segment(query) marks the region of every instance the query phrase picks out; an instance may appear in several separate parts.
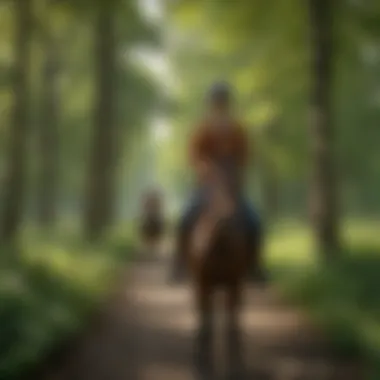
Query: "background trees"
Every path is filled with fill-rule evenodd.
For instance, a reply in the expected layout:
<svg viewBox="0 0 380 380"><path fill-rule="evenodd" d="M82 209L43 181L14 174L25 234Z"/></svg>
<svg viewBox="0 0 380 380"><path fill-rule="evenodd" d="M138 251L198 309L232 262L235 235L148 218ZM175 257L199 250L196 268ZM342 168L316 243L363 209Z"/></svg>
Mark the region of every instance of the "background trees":
<svg viewBox="0 0 380 380"><path fill-rule="evenodd" d="M176 218L191 188L192 180L186 161L188 137L194 123L201 113L204 93L213 80L228 79L237 89L239 113L246 122L255 152L247 178L247 192L254 200L269 228L266 260L274 281L290 282L306 303L321 314L344 341L360 334L360 348L368 346L368 352L378 352L379 306L377 294L379 241L377 220L380 214L380 91L380 3L375 0L304 1L280 0L213 1L209 0L5 0L0 2L0 234L0 374L19 373L22 364L37 360L38 346L44 352L52 336L73 327L89 301L104 291L108 279L113 277L134 237L130 222L138 215L141 192L155 183L163 189L170 216ZM316 256L306 226L310 226L319 249ZM338 259L326 266L316 264L316 257ZM15 341L20 350L10 350Z"/></svg>
<svg viewBox="0 0 380 380"><path fill-rule="evenodd" d="M94 4L85 1L60 3L52 0L36 0L32 2L11 2L2 6L2 17L6 22L2 36L2 97L7 98L11 95L13 111L8 128L3 128L1 132L8 139L9 143L2 142L2 227L4 240L13 240L22 222L35 216L43 229L52 228L56 223L59 215L58 228L63 219L79 220L82 213L85 235L92 238L100 236L104 229L114 222L115 200L119 198L118 187L135 157L140 153L131 147L148 133L149 123L157 101L157 88L149 73L145 72L130 58L137 46L158 46L159 38L154 26L141 14L138 2L113 1L106 5L101 2ZM7 73L12 71L14 80L9 81Z"/></svg>
<svg viewBox="0 0 380 380"><path fill-rule="evenodd" d="M278 217L298 215L306 219L312 217L316 239L319 243L321 252L336 252L339 244L339 215L360 215L368 207L378 214L378 203L367 193L379 188L378 173L373 172L371 184L362 182L360 178L368 178L368 170L373 170L378 154L369 141L377 136L376 119L376 78L366 81L372 74L370 68L378 58L379 50L373 43L379 36L374 20L378 17L378 6L371 2L357 2L341 1L333 6L324 2L258 1L233 3L182 0L168 6L171 27L176 30L176 40L172 44L172 58L185 95L180 103L193 105L195 111L207 83L222 77L237 85L240 96L241 111L250 124L252 139L256 142L260 177L255 181L261 183L262 202L266 199L268 213L272 204L277 203ZM179 106L178 112L188 121L193 115L185 115ZM275 187L277 201L270 199ZM368 155L362 151L365 145ZM190 106L184 108L188 114ZM201 65L203 70L195 69Z"/></svg>

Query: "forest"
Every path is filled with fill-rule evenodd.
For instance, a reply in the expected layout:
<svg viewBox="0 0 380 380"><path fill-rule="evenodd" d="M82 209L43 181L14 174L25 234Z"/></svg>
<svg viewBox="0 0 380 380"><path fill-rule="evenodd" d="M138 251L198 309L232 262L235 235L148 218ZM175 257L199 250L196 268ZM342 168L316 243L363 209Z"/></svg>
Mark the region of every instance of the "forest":
<svg viewBox="0 0 380 380"><path fill-rule="evenodd" d="M266 234L265 263L271 282L327 331L335 348L346 356L361 357L370 367L372 379L380 377L380 276L380 126L380 2L373 0L248 0L230 1L192 0L0 0L0 379L23 379L60 342L81 329L110 288L122 267L132 267L138 238L135 226L139 217L141 197L145 190L156 185L162 191L170 224L175 224L192 189L192 178L185 154L191 130L202 112L204 95L213 81L226 80L236 88L239 115L246 123L254 152L247 179L247 190L264 223Z"/></svg>

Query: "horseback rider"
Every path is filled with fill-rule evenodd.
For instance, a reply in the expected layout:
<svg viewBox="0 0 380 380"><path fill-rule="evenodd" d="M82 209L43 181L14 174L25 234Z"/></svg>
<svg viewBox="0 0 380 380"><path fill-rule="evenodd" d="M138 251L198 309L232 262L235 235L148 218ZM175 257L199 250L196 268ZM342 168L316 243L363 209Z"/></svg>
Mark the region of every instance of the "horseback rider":
<svg viewBox="0 0 380 380"><path fill-rule="evenodd" d="M147 216L152 216L159 215L161 211L161 195L158 189L151 187L144 195L142 201L143 201L142 206L142 210L144 215Z"/></svg>
<svg viewBox="0 0 380 380"><path fill-rule="evenodd" d="M141 222L140 226L143 239L147 240L156 239L160 237L164 228L164 220L162 198L161 192L155 188L151 188L143 195L142 202L142 207Z"/></svg>
<svg viewBox="0 0 380 380"><path fill-rule="evenodd" d="M234 116L232 106L232 88L226 83L220 82L212 85L207 98L207 112L203 120L195 131L190 142L190 164L194 170L198 186L180 222L175 270L174 276L178 278L183 276L183 253L186 248L187 238L199 215L207 195L207 184L218 171L217 164L230 165L234 172L234 176L241 188L249 156L249 145L247 132ZM261 237L261 226L259 216L243 194L239 193L239 204L241 213L243 217L250 249L250 253L254 250L260 250L255 246Z"/></svg>

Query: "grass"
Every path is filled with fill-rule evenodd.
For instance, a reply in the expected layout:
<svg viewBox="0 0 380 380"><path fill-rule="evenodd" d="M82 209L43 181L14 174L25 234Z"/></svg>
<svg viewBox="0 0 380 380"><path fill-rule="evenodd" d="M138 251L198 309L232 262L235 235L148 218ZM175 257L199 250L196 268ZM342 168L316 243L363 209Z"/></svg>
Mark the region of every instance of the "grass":
<svg viewBox="0 0 380 380"><path fill-rule="evenodd" d="M344 236L347 249L339 255L337 259L327 264L321 263L313 252L312 240L309 231L291 223L285 223L275 227L270 236L267 257L267 263L274 281L287 297L305 309L316 323L323 327L337 352L346 358L359 356L368 361L373 371L371 379L380 379L380 227L380 222L370 222L350 221L344 227Z"/></svg>
<svg viewBox="0 0 380 380"><path fill-rule="evenodd" d="M59 342L76 331L80 330L89 313L104 296L115 278L115 273L120 267L120 263L128 259L132 250L129 244L130 239L118 231L112 237L100 245L92 247L81 242L79 238L63 236L44 238L35 233L25 235L16 248L1 249L0 258L0 379L13 380L37 363Z"/></svg>

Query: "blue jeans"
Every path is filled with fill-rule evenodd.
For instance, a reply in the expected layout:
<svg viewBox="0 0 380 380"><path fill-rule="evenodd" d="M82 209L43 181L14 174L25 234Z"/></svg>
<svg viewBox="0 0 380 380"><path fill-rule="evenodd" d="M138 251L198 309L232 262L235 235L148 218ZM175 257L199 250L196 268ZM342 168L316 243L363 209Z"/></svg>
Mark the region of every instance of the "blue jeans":
<svg viewBox="0 0 380 380"><path fill-rule="evenodd" d="M192 196L190 201L188 205L185 210L180 222L180 231L187 231L191 228L198 217L200 213L203 203L205 200L205 192L201 190L197 190ZM249 236L258 236L261 232L261 222L258 214L252 205L248 201L248 200L243 197L241 199L241 210L243 214L247 228L247 232Z"/></svg>

